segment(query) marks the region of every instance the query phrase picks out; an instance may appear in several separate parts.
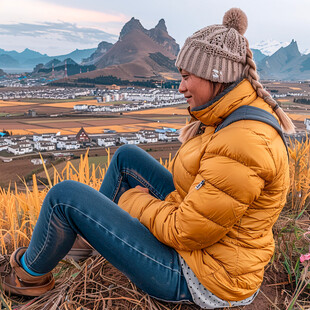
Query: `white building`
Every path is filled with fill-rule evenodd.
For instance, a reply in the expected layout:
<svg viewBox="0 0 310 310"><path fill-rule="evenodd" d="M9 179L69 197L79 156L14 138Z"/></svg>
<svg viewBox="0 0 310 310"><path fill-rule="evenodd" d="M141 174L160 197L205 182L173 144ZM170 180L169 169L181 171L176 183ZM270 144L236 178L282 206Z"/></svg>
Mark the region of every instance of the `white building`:
<svg viewBox="0 0 310 310"><path fill-rule="evenodd" d="M13 153L15 155L21 155L33 152L33 147L29 140L25 139L23 139L27 137L22 137L19 142L17 138L11 145L8 145L7 150L9 153Z"/></svg>
<svg viewBox="0 0 310 310"><path fill-rule="evenodd" d="M78 104L74 106L74 110L79 111L87 110L88 109L88 105L86 104Z"/></svg>
<svg viewBox="0 0 310 310"><path fill-rule="evenodd" d="M36 142L40 142L38 141L52 143L57 143L57 141L56 134L52 133L49 133L40 135L37 134L33 135L33 141Z"/></svg>
<svg viewBox="0 0 310 310"><path fill-rule="evenodd" d="M14 145L9 145L7 149L7 150L9 153L13 153L15 155L21 155L19 148L20 147L18 147ZM22 154L24 154L23 152Z"/></svg>
<svg viewBox="0 0 310 310"><path fill-rule="evenodd" d="M310 131L310 119L308 118L307 117L304 121L305 127L306 125L306 130L309 131Z"/></svg>
<svg viewBox="0 0 310 310"><path fill-rule="evenodd" d="M110 95L106 95L105 98L105 102L110 102L111 100L111 96Z"/></svg>
<svg viewBox="0 0 310 310"><path fill-rule="evenodd" d="M145 134L143 138L143 143L154 143L158 142L158 135L155 133L151 133L153 134Z"/></svg>
<svg viewBox="0 0 310 310"><path fill-rule="evenodd" d="M63 140L59 140L57 143L57 149L72 150L81 148L80 147L80 145L77 140L70 140L67 139Z"/></svg>
<svg viewBox="0 0 310 310"><path fill-rule="evenodd" d="M0 147L0 151L7 150L8 148L8 144L1 144Z"/></svg>
<svg viewBox="0 0 310 310"><path fill-rule="evenodd" d="M115 101L119 101L120 99L120 94L116 93L114 95L114 99Z"/></svg>
<svg viewBox="0 0 310 310"><path fill-rule="evenodd" d="M99 146L108 147L117 145L116 144L116 137L112 136L108 136L104 137L98 138L98 141L97 142Z"/></svg>
<svg viewBox="0 0 310 310"><path fill-rule="evenodd" d="M158 142L158 133L155 132L150 130L141 130L136 134L138 138L139 138L141 143L153 143Z"/></svg>
<svg viewBox="0 0 310 310"><path fill-rule="evenodd" d="M129 144L138 144L140 143L140 139L138 138L136 134L132 133L129 133L121 135L119 139L120 139L120 143Z"/></svg>
<svg viewBox="0 0 310 310"><path fill-rule="evenodd" d="M166 132L165 134L166 138L165 140L169 142L173 141L177 141L179 136L179 133L177 132Z"/></svg>
<svg viewBox="0 0 310 310"><path fill-rule="evenodd" d="M51 151L56 150L56 143L47 142L43 141L36 141L34 145L34 148L39 151Z"/></svg>
<svg viewBox="0 0 310 310"><path fill-rule="evenodd" d="M7 150L9 153L13 153L15 155L22 155L24 154L33 152L33 147L31 143L27 140L26 141L20 142L19 142L15 145L9 145L7 149Z"/></svg>
<svg viewBox="0 0 310 310"><path fill-rule="evenodd" d="M33 163L35 165L42 165L42 160L40 158L34 158L36 159L31 159L31 163ZM43 160L44 162L45 164L47 160L46 159Z"/></svg>

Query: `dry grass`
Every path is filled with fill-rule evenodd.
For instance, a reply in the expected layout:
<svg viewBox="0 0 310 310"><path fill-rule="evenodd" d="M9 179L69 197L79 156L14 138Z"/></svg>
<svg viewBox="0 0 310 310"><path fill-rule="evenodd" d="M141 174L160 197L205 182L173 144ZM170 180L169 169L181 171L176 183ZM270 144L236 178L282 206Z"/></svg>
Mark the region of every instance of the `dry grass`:
<svg viewBox="0 0 310 310"><path fill-rule="evenodd" d="M310 143L308 139L303 143L296 141L294 143L290 142L295 146L289 149L290 157L290 181L291 179L290 189L288 197L287 206L291 211L298 213L302 212L308 209L310 190Z"/></svg>
<svg viewBox="0 0 310 310"><path fill-rule="evenodd" d="M56 288L39 298L31 300L12 299L0 293L0 303L3 309L27 309L31 310L46 309L76 310L91 309L156 309L160 310L169 309L189 310L190 309L200 309L192 305L169 304L156 301L136 288L129 280L101 257L88 259L84 264L78 265L72 262L62 261L54 271L57 280ZM310 226L309 213L310 179L310 144L308 140L306 143L292 142L289 150L291 155L290 164L291 183L286 206L275 226L276 251L270 266L277 270L277 264L281 264L287 274L289 287L282 291L286 298L287 309L293 309L293 304L300 305L299 309L306 309L310 307L306 290L309 286L310 276L308 270L309 264L301 265L299 261L299 256L306 253L309 243L303 238L303 234ZM110 154L108 149L108 156L107 167L89 167L87 153L81 157L78 169L73 166L71 162L67 162L62 171L53 170L53 183L47 173L48 185L43 191L38 191L36 176L33 176L33 187L31 191L25 183L26 192L22 193L10 189L6 190L0 189L0 211L2 215L1 219L0 242L2 253L11 253L15 248L28 245L35 224L44 198L50 187L63 180L71 179L87 184L98 190L110 161ZM171 157L164 162L160 160L161 164L167 167L171 161Z"/></svg>
<svg viewBox="0 0 310 310"><path fill-rule="evenodd" d="M36 175L33 175L33 187L31 191L25 183L25 192L12 191L9 187L8 191L0 188L0 212L2 213L1 222L0 238L1 252L6 253L10 252L18 247L23 246L28 244L44 198L49 188L61 181L66 180L75 180L93 187L98 190L99 189L107 168L96 167L93 165L89 168L87 152L84 157L81 154L80 162L78 171L69 160L64 169L60 172L55 168L53 172L53 184L47 172L45 165L44 168L46 172L49 185L42 191L39 191L37 185ZM110 161L110 153L108 149L108 165Z"/></svg>
<svg viewBox="0 0 310 310"><path fill-rule="evenodd" d="M86 309L91 310L114 309L141 309L164 310L173 309L192 310L200 308L193 305L184 305L160 302L150 297L141 291L121 273L102 257L98 256L87 260L82 264L78 265L72 261L62 261L55 270L56 284L55 289L38 298L33 299L29 301L21 299L8 300L8 303L14 303L19 305L13 309L23 310L42 310L46 309L69 310Z"/></svg>

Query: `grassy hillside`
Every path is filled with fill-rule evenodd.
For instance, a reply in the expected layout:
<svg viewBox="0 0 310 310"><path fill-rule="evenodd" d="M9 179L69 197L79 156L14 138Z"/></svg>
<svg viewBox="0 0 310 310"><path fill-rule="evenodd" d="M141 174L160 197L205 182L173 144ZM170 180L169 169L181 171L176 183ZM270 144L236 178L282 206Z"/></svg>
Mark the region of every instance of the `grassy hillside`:
<svg viewBox="0 0 310 310"><path fill-rule="evenodd" d="M274 235L276 243L275 254L266 269L265 279L258 296L252 305L241 308L250 310L279 309L309 309L310 305L309 291L310 285L309 260L300 263L300 257L309 251L310 240L306 232L310 227L309 207L310 185L310 145L308 141L304 143L294 142L290 148L290 166L291 182L286 205L274 228ZM56 279L56 288L46 295L31 301L9 297L0 293L0 303L3 309L28 309L32 310L45 309L144 309L174 309L185 310L199 308L193 305L178 305L158 302L139 290L123 275L101 257L90 259L79 265L71 261L61 261L54 272ZM106 165L97 166L98 162L102 163L103 158L94 158L98 161L89 162L87 154L77 161L67 162L60 170L44 168L49 185L42 191L38 191L36 175L33 175L33 189L29 190L25 184L26 192L19 192L12 189L5 190L0 188L0 210L2 215L0 237L1 253L10 253L18 247L28 245L43 200L48 190L55 184L66 179L75 180L89 185L98 190L110 161L110 152L105 159ZM164 166L168 166L169 160L164 162L160 161Z"/></svg>

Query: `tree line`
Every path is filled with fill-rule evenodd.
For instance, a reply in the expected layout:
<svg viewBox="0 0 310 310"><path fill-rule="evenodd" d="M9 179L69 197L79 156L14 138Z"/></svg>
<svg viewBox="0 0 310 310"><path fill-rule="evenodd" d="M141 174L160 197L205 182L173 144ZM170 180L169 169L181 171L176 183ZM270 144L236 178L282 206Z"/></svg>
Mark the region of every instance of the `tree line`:
<svg viewBox="0 0 310 310"><path fill-rule="evenodd" d="M310 104L310 99L302 98L294 98L293 102L297 103L306 104Z"/></svg>

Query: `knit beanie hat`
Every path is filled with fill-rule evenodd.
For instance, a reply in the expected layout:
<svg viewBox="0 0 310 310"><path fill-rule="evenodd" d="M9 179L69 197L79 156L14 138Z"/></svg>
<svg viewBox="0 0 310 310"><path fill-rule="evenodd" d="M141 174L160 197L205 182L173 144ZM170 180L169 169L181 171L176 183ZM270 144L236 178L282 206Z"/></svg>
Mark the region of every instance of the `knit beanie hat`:
<svg viewBox="0 0 310 310"><path fill-rule="evenodd" d="M233 8L225 13L222 25L212 25L204 28L196 32L191 36L187 38L176 59L176 65L179 69L183 69L201 78L215 82L226 83L233 82L242 78L244 67L246 63L246 55L247 41L243 35L247 28L247 16L241 9Z"/></svg>

